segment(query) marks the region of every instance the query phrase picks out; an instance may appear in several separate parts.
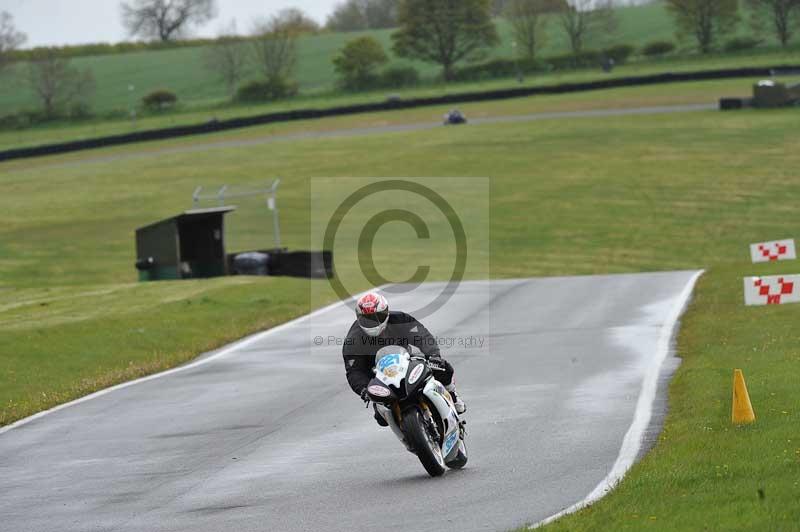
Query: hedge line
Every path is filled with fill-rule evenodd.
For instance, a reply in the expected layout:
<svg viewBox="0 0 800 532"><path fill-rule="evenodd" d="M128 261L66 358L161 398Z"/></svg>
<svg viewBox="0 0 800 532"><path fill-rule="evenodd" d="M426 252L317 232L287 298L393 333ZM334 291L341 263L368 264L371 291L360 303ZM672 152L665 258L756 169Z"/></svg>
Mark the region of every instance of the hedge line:
<svg viewBox="0 0 800 532"><path fill-rule="evenodd" d="M49 47L38 47L13 51L8 54L12 61L25 61L35 59L41 52L54 50L59 57L72 58L88 56L120 54L132 52L162 50L207 46L218 43L218 39L210 38L161 42L163 41L130 41L113 44L105 43L94 43L79 45L73 45ZM237 40L246 41L249 37L238 37Z"/></svg>
<svg viewBox="0 0 800 532"><path fill-rule="evenodd" d="M558 94L675 82L682 82L765 76L771 76L780 71L800 71L800 65L778 65L780 66L713 70L679 73L669 73L599 80L591 82L573 83L536 87L527 87L479 92L474 92L434 97L407 99L393 99L385 102L361 104L320 109L307 109L287 111L184 126L138 132L91 139L8 150L0 152L0 161L66 153L83 150L217 132L266 124L372 112L405 109L418 107L494 100L548 94Z"/></svg>
<svg viewBox="0 0 800 532"><path fill-rule="evenodd" d="M512 77L519 74L529 74L586 68L601 67L608 59L613 59L616 66L625 64L636 49L629 45L617 45L603 50L586 50L576 54L567 54L536 59L524 58L516 60L509 58L498 58L482 63L469 65L456 69L455 76L455 81L474 81L504 77Z"/></svg>

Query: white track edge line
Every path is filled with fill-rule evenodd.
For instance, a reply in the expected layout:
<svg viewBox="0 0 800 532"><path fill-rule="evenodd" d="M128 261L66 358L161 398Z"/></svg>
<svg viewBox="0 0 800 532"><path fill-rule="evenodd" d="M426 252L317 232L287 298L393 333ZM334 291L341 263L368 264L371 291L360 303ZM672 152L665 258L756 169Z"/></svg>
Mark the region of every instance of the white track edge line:
<svg viewBox="0 0 800 532"><path fill-rule="evenodd" d="M212 355L178 367L115 385L37 413L0 428L0 435L27 424L48 415L59 411L103 396L118 390L167 376L198 367L227 356L264 338L344 304L341 300L274 327L251 335L227 345L218 352Z"/></svg>
<svg viewBox="0 0 800 532"><path fill-rule="evenodd" d="M701 269L693 275L684 288L670 314L661 329L656 354L644 377L633 420L625 436L618 456L612 468L605 478L583 499L569 507L528 527L531 530L544 526L560 518L589 506L609 493L623 478L635 461L641 449L645 432L650 423L655 398L662 366L670 351L673 337L677 329L679 321L689 303L697 281L706 271Z"/></svg>

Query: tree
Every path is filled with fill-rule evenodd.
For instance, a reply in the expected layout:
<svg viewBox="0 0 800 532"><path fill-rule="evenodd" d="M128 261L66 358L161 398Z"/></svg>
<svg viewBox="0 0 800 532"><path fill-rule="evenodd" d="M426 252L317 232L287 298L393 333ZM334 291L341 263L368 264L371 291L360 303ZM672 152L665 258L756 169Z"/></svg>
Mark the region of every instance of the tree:
<svg viewBox="0 0 800 532"><path fill-rule="evenodd" d="M571 50L574 55L580 53L588 43L602 35L607 36L616 31L617 25L616 16L613 7L612 0L605 0L598 2L591 0L568 0L568 4L559 11L559 24L569 40Z"/></svg>
<svg viewBox="0 0 800 532"><path fill-rule="evenodd" d="M246 71L248 57L246 45L236 33L235 20L230 26L222 31L214 44L206 49L204 53L204 61L207 68L227 85L230 95L234 94Z"/></svg>
<svg viewBox="0 0 800 532"><path fill-rule="evenodd" d="M325 26L332 31L345 32L356 31L368 29L378 29L395 27L397 22L397 15L399 0L345 0L335 6L333 11L329 16Z"/></svg>
<svg viewBox="0 0 800 532"><path fill-rule="evenodd" d="M335 6L333 12L327 17L326 26L329 30L336 32L345 32L358 31L367 29L367 21L358 1L345 1Z"/></svg>
<svg viewBox="0 0 800 532"><path fill-rule="evenodd" d="M782 46L786 47L791 39L793 32L793 26L800 21L800 0L746 0L752 11L754 21L760 22L761 18L771 18L776 35Z"/></svg>
<svg viewBox="0 0 800 532"><path fill-rule="evenodd" d="M397 26L397 18L400 0L362 0L368 30L369 29L378 29L393 28Z"/></svg>
<svg viewBox="0 0 800 532"><path fill-rule="evenodd" d="M292 31L296 34L311 33L313 34L319 32L320 28L319 24L300 9L296 8L288 8L279 12L277 16L279 24Z"/></svg>
<svg viewBox="0 0 800 532"><path fill-rule="evenodd" d="M122 22L124 26L132 36L140 36L146 38L157 38L164 42L171 41L187 32L189 26L200 25L213 19L216 14L215 0L132 0L121 4Z"/></svg>
<svg viewBox="0 0 800 532"><path fill-rule="evenodd" d="M463 60L473 60L479 58L487 48L496 45L499 41L495 26L491 19L489 0L405 0L400 4L398 15L399 30L392 35L394 51L398 56L417 59L442 65L444 80L453 80L455 64Z"/></svg>
<svg viewBox="0 0 800 532"><path fill-rule="evenodd" d="M564 0L509 0L505 6L504 16L510 23L515 40L521 45L528 58L534 58L536 51L545 41L546 14L561 11L567 7Z"/></svg>
<svg viewBox="0 0 800 532"><path fill-rule="evenodd" d="M46 48L36 53L29 64L28 80L31 88L41 105L44 115L48 118L54 118L68 106L77 103L86 104L94 91L95 83L91 71L87 69L82 71L72 66L67 58L60 57L56 49Z"/></svg>
<svg viewBox="0 0 800 532"><path fill-rule="evenodd" d="M492 16L500 16L506 13L510 0L492 0L491 10Z"/></svg>
<svg viewBox="0 0 800 532"><path fill-rule="evenodd" d="M296 64L296 42L297 34L292 26L286 24L280 15L275 15L266 20L257 21L254 28L254 38L252 42L253 50L257 65L268 81L284 80L290 77Z"/></svg>
<svg viewBox="0 0 800 532"><path fill-rule="evenodd" d="M360 90L373 86L377 77L377 69L388 61L388 57L379 41L369 35L348 41L333 61L335 69L340 76L344 87L349 89Z"/></svg>
<svg viewBox="0 0 800 532"><path fill-rule="evenodd" d="M0 12L0 75L12 63L11 54L14 51L26 41L27 37L22 33L16 30L13 22L13 18L8 12Z"/></svg>
<svg viewBox="0 0 800 532"><path fill-rule="evenodd" d="M701 52L705 54L710 52L714 44L720 36L733 30L738 22L738 0L666 0L667 9L671 12L675 20L679 35L690 35L694 37Z"/></svg>

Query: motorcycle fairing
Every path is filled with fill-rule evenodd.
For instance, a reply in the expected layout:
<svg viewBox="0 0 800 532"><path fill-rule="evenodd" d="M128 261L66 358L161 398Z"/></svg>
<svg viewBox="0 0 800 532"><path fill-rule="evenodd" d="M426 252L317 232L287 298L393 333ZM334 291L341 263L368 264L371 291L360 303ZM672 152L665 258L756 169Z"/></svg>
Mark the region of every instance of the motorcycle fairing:
<svg viewBox="0 0 800 532"><path fill-rule="evenodd" d="M450 454L456 455L459 447L455 444L458 442L460 428L458 419L452 404L452 400L449 394L441 383L431 377L426 384L423 393L430 402L436 409L442 419L444 427L444 442L442 446L442 454L446 459L450 458Z"/></svg>
<svg viewBox="0 0 800 532"><path fill-rule="evenodd" d="M391 353L383 356L377 363L375 371L376 378L388 386L393 386L400 391L402 381L405 379L408 368L410 357L407 353Z"/></svg>

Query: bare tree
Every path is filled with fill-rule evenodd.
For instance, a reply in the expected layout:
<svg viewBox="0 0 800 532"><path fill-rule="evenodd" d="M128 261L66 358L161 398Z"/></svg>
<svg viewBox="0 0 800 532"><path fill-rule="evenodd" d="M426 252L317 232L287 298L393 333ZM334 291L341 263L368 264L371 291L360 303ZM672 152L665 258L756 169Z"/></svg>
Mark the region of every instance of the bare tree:
<svg viewBox="0 0 800 532"><path fill-rule="evenodd" d="M333 31L345 32L372 29L390 28L396 26L399 3L399 0L345 0L335 5L333 12L328 16L326 27Z"/></svg>
<svg viewBox="0 0 800 532"><path fill-rule="evenodd" d="M0 13L0 75L12 62L11 53L24 43L27 39L26 35L16 30L13 22L13 18L7 11Z"/></svg>
<svg viewBox="0 0 800 532"><path fill-rule="evenodd" d="M491 7L492 16L500 16L505 14L509 6L513 0L492 0ZM546 0L546 3L551 7L549 9L566 5L566 0ZM639 0L642 2L651 2L654 0ZM635 0L627 0L630 1L637 1Z"/></svg>
<svg viewBox="0 0 800 532"><path fill-rule="evenodd" d="M746 0L751 9L754 21L759 22L764 18L771 18L776 35L782 46L786 47L791 39L794 29L794 25L800 23L800 0Z"/></svg>
<svg viewBox="0 0 800 532"><path fill-rule="evenodd" d="M492 0L491 9L492 16L499 16L505 14L508 9L508 5L512 2L509 0Z"/></svg>
<svg viewBox="0 0 800 532"><path fill-rule="evenodd" d="M216 43L206 49L204 55L204 61L207 68L227 85L230 95L235 92L246 71L248 57L246 44L237 34L235 20L230 25L221 31Z"/></svg>
<svg viewBox="0 0 800 532"><path fill-rule="evenodd" d="M674 15L679 35L691 35L696 41L702 53L709 53L718 37L733 30L738 22L738 0L666 0L667 9Z"/></svg>
<svg viewBox="0 0 800 532"><path fill-rule="evenodd" d="M510 23L515 40L519 42L528 58L534 58L537 49L543 45L545 40L546 14L563 11L567 7L564 0L508 0L505 4L504 16Z"/></svg>
<svg viewBox="0 0 800 532"><path fill-rule="evenodd" d="M399 0L366 0L363 7L368 29L375 29L394 28L397 24L397 20L399 4Z"/></svg>
<svg viewBox="0 0 800 532"><path fill-rule="evenodd" d="M46 118L55 118L65 107L77 102L85 104L94 92L95 84L93 76L90 70L79 70L71 65L69 59L59 56L56 50L48 48L37 53L29 63L28 80L31 88L41 105Z"/></svg>
<svg viewBox="0 0 800 532"><path fill-rule="evenodd" d="M290 29L297 34L310 33L317 33L320 29L319 24L304 12L297 8L287 8L280 11L277 16L281 25Z"/></svg>
<svg viewBox="0 0 800 532"><path fill-rule="evenodd" d="M287 25L280 15L275 15L266 20L257 21L254 27L252 46L257 66L268 80L284 79L291 76L296 63L296 43L297 33L291 25Z"/></svg>
<svg viewBox="0 0 800 532"><path fill-rule="evenodd" d="M156 38L165 42L170 41L184 34L190 26L202 24L214 18L216 11L215 0L132 0L121 4L122 20L124 26L132 36L140 36L146 38Z"/></svg>
<svg viewBox="0 0 800 532"><path fill-rule="evenodd" d="M598 2L593 0L568 0L568 5L559 13L559 24L569 40L571 51L575 54L580 53L590 41L594 40L601 36L608 36L617 30L617 20L614 12L612 0L602 0Z"/></svg>
<svg viewBox="0 0 800 532"><path fill-rule="evenodd" d="M335 5L333 12L328 17L326 21L326 27L330 30L336 32L346 32L363 30L368 28L365 14L362 9L359 0L350 0Z"/></svg>

